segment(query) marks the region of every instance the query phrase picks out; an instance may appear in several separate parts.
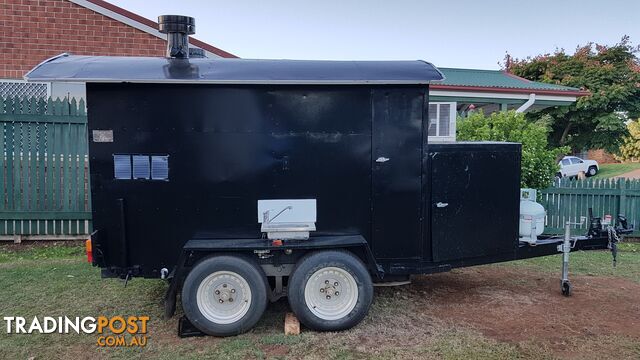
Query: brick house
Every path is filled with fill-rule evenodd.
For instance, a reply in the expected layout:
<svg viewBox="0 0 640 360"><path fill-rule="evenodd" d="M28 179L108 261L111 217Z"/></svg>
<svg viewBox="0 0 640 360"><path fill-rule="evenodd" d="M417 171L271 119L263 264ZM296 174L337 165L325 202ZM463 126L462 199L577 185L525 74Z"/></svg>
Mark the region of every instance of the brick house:
<svg viewBox="0 0 640 360"><path fill-rule="evenodd" d="M84 84L65 84L55 83L27 84L22 80L24 74L45 59L66 52L79 55L146 56L164 56L166 48L166 36L157 30L157 23L102 0L0 0L0 46L3 50L0 54L0 96L25 96L84 97ZM206 56L211 58L220 57L228 58L236 56L191 37L190 45L204 50Z"/></svg>

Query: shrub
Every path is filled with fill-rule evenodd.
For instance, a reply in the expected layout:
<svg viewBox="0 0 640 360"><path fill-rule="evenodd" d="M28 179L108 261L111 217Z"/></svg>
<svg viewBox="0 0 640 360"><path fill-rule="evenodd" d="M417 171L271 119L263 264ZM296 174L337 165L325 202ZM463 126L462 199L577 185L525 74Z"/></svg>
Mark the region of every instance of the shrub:
<svg viewBox="0 0 640 360"><path fill-rule="evenodd" d="M535 121L529 121L525 119L524 114L513 111L497 112L487 116L480 112L475 112L464 118L459 118L457 126L457 140L462 141L494 141L517 142L522 144L521 177L521 187L543 189L549 186L558 170L557 159L560 155L568 151L567 147L552 149L548 147L548 135L550 131L547 118L543 117Z"/></svg>
<svg viewBox="0 0 640 360"><path fill-rule="evenodd" d="M627 126L630 135L623 137L623 145L621 145L619 151L619 155L615 155L616 159L623 161L636 160L640 158L640 119L629 122Z"/></svg>

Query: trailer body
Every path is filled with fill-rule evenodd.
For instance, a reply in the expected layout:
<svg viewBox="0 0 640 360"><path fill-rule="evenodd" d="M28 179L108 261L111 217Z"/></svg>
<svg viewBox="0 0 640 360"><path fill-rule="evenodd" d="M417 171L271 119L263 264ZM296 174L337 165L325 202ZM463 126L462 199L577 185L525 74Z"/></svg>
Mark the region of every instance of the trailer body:
<svg viewBox="0 0 640 360"><path fill-rule="evenodd" d="M244 332L259 320L268 300L288 296L293 310L307 327L320 330L342 330L357 324L366 314L372 299L372 283L407 279L410 275L447 271L453 268L498 262L557 253L556 239L534 247L519 241L521 145L516 143L482 142L429 143L428 84L443 77L433 65L423 62L343 62L185 59L64 56L40 64L26 76L33 81L87 81L88 131L94 233L91 238L93 264L101 268L103 277L171 278L165 302L167 316L173 313L179 288L186 316L201 331L218 336ZM301 236L280 240L267 230L270 221L293 206L285 206L277 215L264 210L264 204L276 200L283 204L302 201L313 223ZM606 248L602 236L572 244L576 247ZM231 321L225 317L233 309Z"/></svg>
<svg viewBox="0 0 640 360"><path fill-rule="evenodd" d="M88 128L94 234L92 238L93 259L107 277L161 277L163 268L174 272L183 246L190 240L207 241L261 239L265 237L256 218L258 200L275 199L314 199L317 206L316 228L305 246L313 248L314 238L359 236L366 245L364 249L376 276L428 273L464 266L518 259L518 235L521 144L489 142L429 143L428 83L443 77L433 65L419 61L395 62L354 62L227 60L81 56L62 55L39 65L26 76L32 80L87 81Z"/></svg>
<svg viewBox="0 0 640 360"><path fill-rule="evenodd" d="M113 142L90 142L90 158L96 262L114 273L158 277L162 268L173 269L182 246L190 239L260 239L262 235L256 219L256 204L259 199L317 199L318 225L311 238L340 235L360 235L366 239L375 258L387 273L414 273L435 264L455 263L469 259L490 262L496 257L514 258L517 237L519 173L519 144L480 143L427 145L426 126L427 89L423 86L245 86L142 84L88 84L89 131L113 131ZM114 156L168 156L168 179L116 179ZM383 164L375 161L381 156L391 159ZM437 202L450 204L438 209Z"/></svg>

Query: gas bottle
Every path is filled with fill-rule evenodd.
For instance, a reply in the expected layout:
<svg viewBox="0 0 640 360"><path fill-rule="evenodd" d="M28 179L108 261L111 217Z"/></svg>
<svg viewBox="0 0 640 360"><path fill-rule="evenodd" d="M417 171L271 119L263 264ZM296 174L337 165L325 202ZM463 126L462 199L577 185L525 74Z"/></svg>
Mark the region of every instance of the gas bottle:
<svg viewBox="0 0 640 360"><path fill-rule="evenodd" d="M537 240L536 237L542 234L544 230L544 223L546 212L543 206L536 202L536 189L521 189L519 230L520 240L526 242L533 243Z"/></svg>

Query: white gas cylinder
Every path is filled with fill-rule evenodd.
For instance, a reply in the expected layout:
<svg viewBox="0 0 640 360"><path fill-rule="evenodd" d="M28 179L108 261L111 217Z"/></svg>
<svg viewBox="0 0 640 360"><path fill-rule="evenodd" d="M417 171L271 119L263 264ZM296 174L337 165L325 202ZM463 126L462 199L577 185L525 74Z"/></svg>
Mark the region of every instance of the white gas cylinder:
<svg viewBox="0 0 640 360"><path fill-rule="evenodd" d="M535 237L541 235L544 230L544 223L546 212L543 206L535 201L536 197L536 191L533 189L521 189L519 232L520 237L526 238L535 241Z"/></svg>

